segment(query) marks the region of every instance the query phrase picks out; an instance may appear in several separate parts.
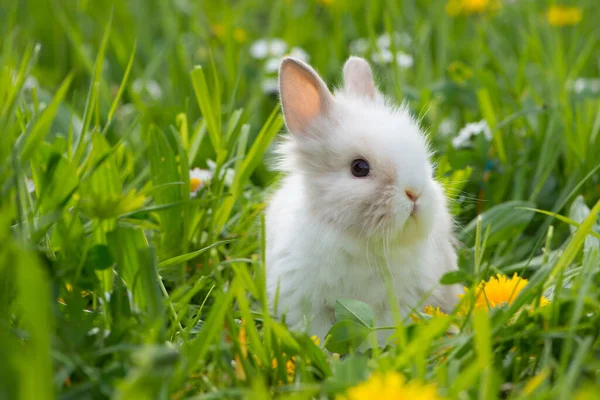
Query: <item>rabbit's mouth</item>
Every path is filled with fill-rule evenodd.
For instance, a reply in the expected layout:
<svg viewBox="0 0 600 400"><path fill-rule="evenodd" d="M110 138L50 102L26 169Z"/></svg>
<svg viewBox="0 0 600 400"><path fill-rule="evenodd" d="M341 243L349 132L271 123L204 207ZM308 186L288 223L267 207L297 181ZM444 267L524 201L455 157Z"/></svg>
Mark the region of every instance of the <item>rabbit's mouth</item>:
<svg viewBox="0 0 600 400"><path fill-rule="evenodd" d="M420 208L418 204L414 203L413 203L411 212L410 214L410 218L416 218L418 212Z"/></svg>

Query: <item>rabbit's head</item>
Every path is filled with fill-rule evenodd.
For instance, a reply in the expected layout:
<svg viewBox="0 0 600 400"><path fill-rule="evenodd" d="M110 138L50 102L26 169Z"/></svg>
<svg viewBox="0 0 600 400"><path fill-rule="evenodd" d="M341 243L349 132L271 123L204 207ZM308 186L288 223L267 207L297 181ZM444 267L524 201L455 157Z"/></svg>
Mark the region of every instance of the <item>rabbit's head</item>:
<svg viewBox="0 0 600 400"><path fill-rule="evenodd" d="M406 106L396 107L386 101L376 88L369 64L361 58L351 57L344 66L344 87L332 94L317 73L308 65L294 58L285 58L280 65L279 84L283 115L290 134L280 147L281 169L288 173L301 175L306 189L304 195L312 213L331 227L357 237L377 237L392 241L409 242L426 239L436 221L437 216L447 212L442 188L434 179L427 141L417 121L410 115Z"/></svg>

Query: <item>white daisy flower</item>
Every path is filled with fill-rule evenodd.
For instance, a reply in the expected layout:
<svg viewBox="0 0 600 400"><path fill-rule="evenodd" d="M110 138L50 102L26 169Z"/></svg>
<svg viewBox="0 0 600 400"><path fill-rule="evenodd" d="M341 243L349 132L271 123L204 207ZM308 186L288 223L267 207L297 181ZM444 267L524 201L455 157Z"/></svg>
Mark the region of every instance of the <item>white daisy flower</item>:
<svg viewBox="0 0 600 400"><path fill-rule="evenodd" d="M299 47L296 47L292 48L289 54L289 56L291 56L301 60L305 62L309 62L310 58L307 52L303 49Z"/></svg>
<svg viewBox="0 0 600 400"><path fill-rule="evenodd" d="M584 90L586 86L585 81L583 78L579 78L575 80L571 85L572 90L576 93L580 93Z"/></svg>
<svg viewBox="0 0 600 400"><path fill-rule="evenodd" d="M391 63L394 58L392 51L384 48L373 54L372 57L373 62L380 64L387 64ZM414 63L414 59L412 55L397 51L396 56L396 62L399 67L404 69L412 67Z"/></svg>
<svg viewBox="0 0 600 400"><path fill-rule="evenodd" d="M362 38L358 38L358 39L351 41L349 45L349 49L351 54L358 54L358 55L366 53L369 47L369 43L366 39Z"/></svg>
<svg viewBox="0 0 600 400"><path fill-rule="evenodd" d="M278 56L272 56L265 62L264 69L267 74L275 74L279 69L282 57ZM287 55L301 60L305 62L308 62L310 58L306 51L299 47L293 47Z"/></svg>
<svg viewBox="0 0 600 400"><path fill-rule="evenodd" d="M35 88L37 90L39 90L39 85L38 81L35 77L31 76L28 76L25 81L23 87L24 91L31 91Z"/></svg>
<svg viewBox="0 0 600 400"><path fill-rule="evenodd" d="M205 169L195 168L190 170L189 174L190 180L190 197L194 198L199 190L204 187L206 183L212 179L213 173Z"/></svg>
<svg viewBox="0 0 600 400"><path fill-rule="evenodd" d="M600 78L586 78L580 77L574 81L569 83L570 89L576 93L579 94L583 92L588 91L595 94L600 92Z"/></svg>
<svg viewBox="0 0 600 400"><path fill-rule="evenodd" d="M492 133L490 129L485 120L478 121L480 122L469 123L459 131L458 135L452 139L452 143L453 147L457 149L466 147L469 143L472 137L478 135L483 134L486 140L492 140Z"/></svg>
<svg viewBox="0 0 600 400"><path fill-rule="evenodd" d="M381 49L386 48L390 48L393 42L397 46L401 46L406 47L410 46L412 42L412 37L406 32L399 33L395 31L391 37L387 32L378 37L376 41L377 46Z"/></svg>
<svg viewBox="0 0 600 400"><path fill-rule="evenodd" d="M182 12L186 14L190 14L192 12L192 8L189 0L175 0L174 3L175 7Z"/></svg>
<svg viewBox="0 0 600 400"><path fill-rule="evenodd" d="M269 48L271 54L277 56L282 56L286 51L288 46L286 42L280 39L271 39Z"/></svg>
<svg viewBox="0 0 600 400"><path fill-rule="evenodd" d="M393 53L388 49L378 49L380 50L376 52L372 55L372 59L375 63L380 64L386 64L390 63L393 59Z"/></svg>
<svg viewBox="0 0 600 400"><path fill-rule="evenodd" d="M287 43L281 39L275 38L273 39L260 39L256 41L252 44L250 48L250 55L256 59L264 59L270 56L281 56L286 53L287 47Z"/></svg>
<svg viewBox="0 0 600 400"><path fill-rule="evenodd" d="M155 80L136 79L133 83L132 86L133 91L139 95L143 94L147 94L152 100L159 100L162 98L163 94L162 88L160 86Z"/></svg>
<svg viewBox="0 0 600 400"><path fill-rule="evenodd" d="M398 40L401 45L406 46L406 47L411 45L412 43L412 37L406 32L402 32L397 34L398 36Z"/></svg>
<svg viewBox="0 0 600 400"><path fill-rule="evenodd" d="M34 193L35 191L35 185L33 180L29 178L25 178L26 186L28 192L30 193Z"/></svg>
<svg viewBox="0 0 600 400"><path fill-rule="evenodd" d="M118 119L123 120L127 118L129 118L135 115L137 110L137 109L134 104L128 103L117 108L116 115ZM76 129L76 131L81 131L81 127L80 129Z"/></svg>
<svg viewBox="0 0 600 400"><path fill-rule="evenodd" d="M376 42L377 46L381 49L390 47L392 42L391 39L390 35L387 33L383 34L377 38Z"/></svg>
<svg viewBox="0 0 600 400"><path fill-rule="evenodd" d="M275 78L267 78L263 80L261 85L262 89L265 94L274 94L278 93L278 80Z"/></svg>
<svg viewBox="0 0 600 400"><path fill-rule="evenodd" d="M454 120L449 118L445 118L447 119L442 120L439 126L438 130L439 134L443 137L446 137L454 133L456 128Z"/></svg>
<svg viewBox="0 0 600 400"><path fill-rule="evenodd" d="M280 58L269 58L266 62L264 68L266 73L271 74L277 72L279 68L281 62Z"/></svg>
<svg viewBox="0 0 600 400"><path fill-rule="evenodd" d="M401 52L397 52L396 57L396 62L399 67L404 68L409 68L413 66L414 64L414 59L412 55Z"/></svg>

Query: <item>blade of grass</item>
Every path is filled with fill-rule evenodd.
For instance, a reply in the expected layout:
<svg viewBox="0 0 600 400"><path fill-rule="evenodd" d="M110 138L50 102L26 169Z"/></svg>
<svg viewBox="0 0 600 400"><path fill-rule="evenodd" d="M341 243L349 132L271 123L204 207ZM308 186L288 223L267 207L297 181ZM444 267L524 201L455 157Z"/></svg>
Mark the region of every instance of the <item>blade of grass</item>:
<svg viewBox="0 0 600 400"><path fill-rule="evenodd" d="M23 142L23 146L21 154L21 161L26 162L31 158L36 148L41 145L46 134L47 134L51 124L55 117L59 107L63 100L71 84L74 75L69 74L65 79L57 91L52 101L32 126L31 130L25 135Z"/></svg>
<svg viewBox="0 0 600 400"><path fill-rule="evenodd" d="M167 268L173 265L183 263L196 257L211 249L219 246L225 244L235 241L235 238L230 240L224 240L216 242L210 245L199 250L195 251L185 254L173 257L162 261L158 263L158 267L159 271Z"/></svg>
<svg viewBox="0 0 600 400"><path fill-rule="evenodd" d="M137 42L134 42L133 48L131 52L130 58L125 71L122 81L120 85L117 93L109 111L107 119L107 127L112 120L118 106L119 102L126 87L130 72L132 67L136 52L137 46Z"/></svg>

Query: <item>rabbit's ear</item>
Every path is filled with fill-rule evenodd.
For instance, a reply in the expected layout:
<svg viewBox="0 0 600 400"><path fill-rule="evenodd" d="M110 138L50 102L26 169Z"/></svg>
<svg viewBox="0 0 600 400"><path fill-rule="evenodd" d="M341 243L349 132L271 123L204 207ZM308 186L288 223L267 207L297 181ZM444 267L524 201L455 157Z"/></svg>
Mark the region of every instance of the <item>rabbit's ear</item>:
<svg viewBox="0 0 600 400"><path fill-rule="evenodd" d="M347 93L356 96L365 97L372 100L375 99L377 91L374 83L371 69L369 63L362 58L353 56L346 61L343 69L344 77L344 88Z"/></svg>
<svg viewBox="0 0 600 400"><path fill-rule="evenodd" d="M299 135L305 134L307 128L316 117L327 114L333 102L333 97L324 82L312 68L300 60L290 57L285 57L281 64L279 74L279 88L284 118L287 126L291 133Z"/></svg>

